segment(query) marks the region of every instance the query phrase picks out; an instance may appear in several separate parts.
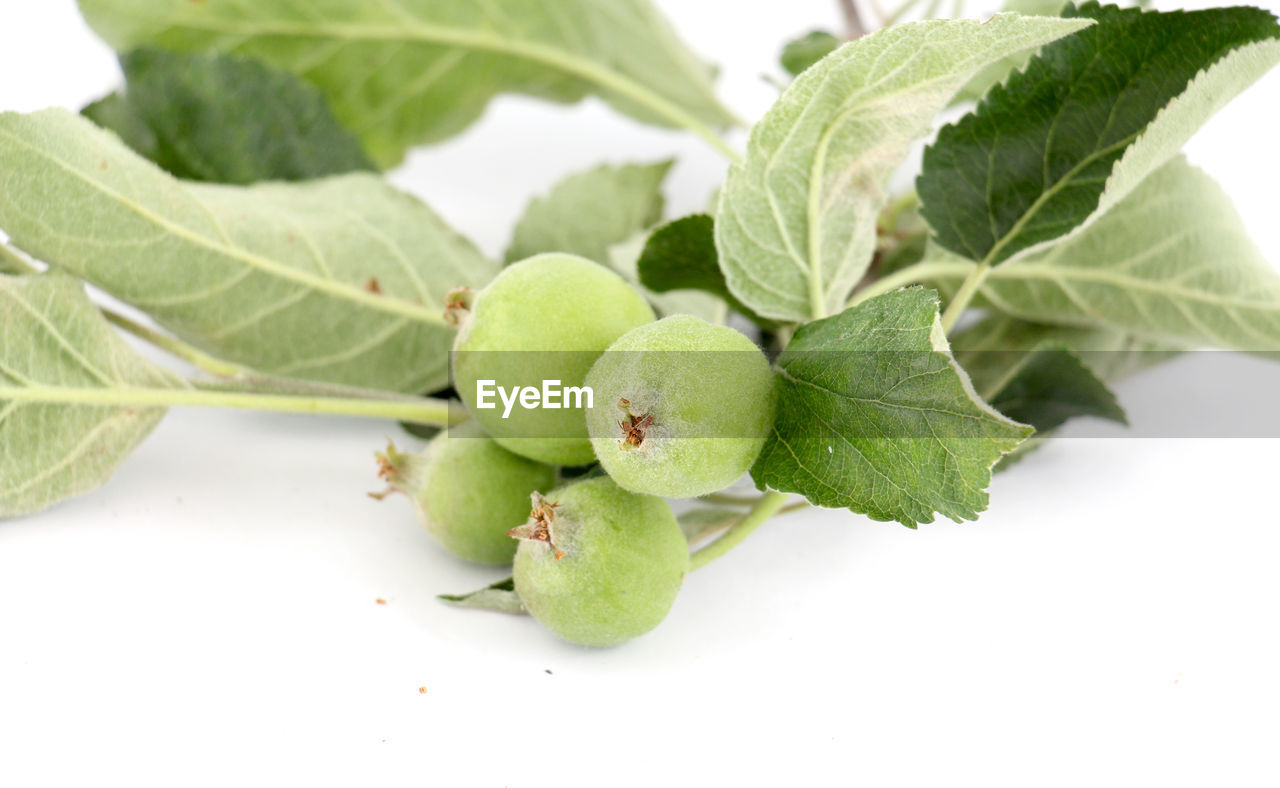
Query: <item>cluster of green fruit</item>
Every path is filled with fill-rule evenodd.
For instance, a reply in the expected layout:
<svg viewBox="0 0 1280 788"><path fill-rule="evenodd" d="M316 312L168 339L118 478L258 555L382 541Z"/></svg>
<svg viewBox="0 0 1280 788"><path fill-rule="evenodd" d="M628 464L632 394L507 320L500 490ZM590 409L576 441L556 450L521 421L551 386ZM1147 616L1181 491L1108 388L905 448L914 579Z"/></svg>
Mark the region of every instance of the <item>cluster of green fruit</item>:
<svg viewBox="0 0 1280 788"><path fill-rule="evenodd" d="M454 383L473 419L435 437L420 456L389 451L382 456L384 478L412 499L423 523L448 551L466 560L489 564L514 563L514 586L527 612L561 637L581 645L611 646L651 630L667 615L689 567L688 545L667 499L700 496L725 488L745 474L758 455L775 412L774 376L765 356L743 333L680 314L657 320L647 301L619 276L586 258L546 253L509 266L479 294L454 303L459 326L453 362ZM475 407L476 381L491 380L506 389L538 379L591 388L597 407L589 409L521 410L509 416ZM605 472L558 485L562 469L596 464ZM735 422L731 435L721 427L726 418Z"/></svg>

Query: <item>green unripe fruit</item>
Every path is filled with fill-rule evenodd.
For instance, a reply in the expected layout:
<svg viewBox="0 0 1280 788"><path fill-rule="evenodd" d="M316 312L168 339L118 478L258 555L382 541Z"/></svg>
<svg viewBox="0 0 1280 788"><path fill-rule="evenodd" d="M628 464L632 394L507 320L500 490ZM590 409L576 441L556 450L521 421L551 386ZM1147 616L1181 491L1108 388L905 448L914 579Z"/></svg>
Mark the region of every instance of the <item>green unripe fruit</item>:
<svg viewBox="0 0 1280 788"><path fill-rule="evenodd" d="M513 560L516 545L507 534L512 527L527 520L529 496L536 490L548 489L556 483L556 469L509 452L487 436L473 421L437 434L420 455L401 453L392 446L379 456L382 477L389 481L390 491L405 493L412 501L421 523L449 552L461 558L481 564L508 564Z"/></svg>
<svg viewBox="0 0 1280 788"><path fill-rule="evenodd" d="M747 472L759 454L774 420L776 397L774 376L766 357L746 336L730 328L710 324L696 317L677 315L632 330L617 340L592 368L585 380L594 391L596 407L587 413L588 428L597 457L608 474L627 490L669 497L694 497L724 489Z"/></svg>
<svg viewBox="0 0 1280 788"><path fill-rule="evenodd" d="M523 456L555 465L583 465L595 460L586 430L583 408L556 409L515 407L505 417L501 401L492 409L477 408L477 381L488 380L507 392L526 387L541 389L544 381L559 380L562 388L580 387L593 362L613 341L632 328L652 321L655 315L646 301L619 276L588 259L566 254L541 254L509 266L473 299L469 313L462 316L453 354L454 385L475 419L503 446Z"/></svg>
<svg viewBox="0 0 1280 788"><path fill-rule="evenodd" d="M669 505L660 498L627 492L605 476L572 483L543 497L535 495L532 519L511 533L521 540L514 564L514 586L524 606L538 621L566 640L583 645L602 647L618 644L651 630L665 618L678 593L689 563L687 542Z"/></svg>

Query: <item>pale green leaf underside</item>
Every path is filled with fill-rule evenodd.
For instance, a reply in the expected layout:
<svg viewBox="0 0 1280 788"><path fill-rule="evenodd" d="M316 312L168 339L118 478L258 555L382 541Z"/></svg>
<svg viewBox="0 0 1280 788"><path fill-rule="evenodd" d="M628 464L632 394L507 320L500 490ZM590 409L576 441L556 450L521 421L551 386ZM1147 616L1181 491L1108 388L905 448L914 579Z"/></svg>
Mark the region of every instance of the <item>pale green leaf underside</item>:
<svg viewBox="0 0 1280 788"><path fill-rule="evenodd" d="M35 512L68 497L89 491L105 483L120 462L143 440L165 414L162 408L56 404L38 401L41 392L53 389L174 388L186 386L180 378L146 361L131 350L87 298L80 283L62 272L16 277L0 276L0 425L0 519Z"/></svg>
<svg viewBox="0 0 1280 788"><path fill-rule="evenodd" d="M1280 351L1280 277L1253 244L1228 197L1213 180L1178 156L1146 179L1126 198L1083 231L1045 251L1016 258L991 270L980 292L981 301L1009 315L1037 321L1106 328L1154 340L1192 346L1211 345L1239 350ZM934 246L927 256L947 271L936 283L945 290L954 290L975 265Z"/></svg>
<svg viewBox="0 0 1280 788"><path fill-rule="evenodd" d="M1188 85L1185 91L1167 105L1128 149L1112 170L1092 219L1102 215L1132 192L1153 172L1176 156L1199 128L1219 110L1280 62L1280 38L1243 46L1231 52L1196 76Z"/></svg>
<svg viewBox="0 0 1280 788"><path fill-rule="evenodd" d="M407 393L442 388L447 384L448 353L453 334L440 317L447 291L458 286L482 287L497 269L417 199L395 190L374 174L355 174L302 183L241 187L187 184L171 177L83 119L59 109L28 115L0 115L0 226L25 252L72 272L145 311L182 338L215 355L268 373Z"/></svg>
<svg viewBox="0 0 1280 788"><path fill-rule="evenodd" d="M959 90L954 98L953 103L978 100L994 85L1003 81L1013 72L1024 67L1033 55L1034 51L1024 51L1004 58L983 68L971 78L965 86ZM1008 0L1004 4L1002 10L1026 15L1047 16L1058 16L1068 0Z"/></svg>
<svg viewBox="0 0 1280 788"><path fill-rule="evenodd" d="M1011 54L1041 45L1087 26L1088 21L999 14L987 22L936 20L896 25L845 45L800 75L752 131L745 161L731 168L717 207L716 235L721 264L731 291L743 302L768 318L799 321L836 311L868 268L874 248L876 217L886 201L884 182L906 157L911 142L927 133L933 118L974 71Z"/></svg>
<svg viewBox="0 0 1280 788"><path fill-rule="evenodd" d="M519 92L561 102L578 101L588 94L599 95L618 110L643 121L668 126L729 125L733 117L713 97L710 69L689 52L648 0L367 0L195 2L188 0L81 0L80 7L95 30L121 52L148 44L182 51L225 51L254 57L304 77L323 91L338 118L361 137L371 155L385 167L397 163L410 145L443 140L469 126L498 93Z"/></svg>
<svg viewBox="0 0 1280 788"><path fill-rule="evenodd" d="M615 166L603 165L569 176L556 184L548 194L533 199L518 222L505 258L509 264L543 252L565 252L607 264L609 247L627 240L660 220L664 203L661 186L673 162L665 161L652 164Z"/></svg>

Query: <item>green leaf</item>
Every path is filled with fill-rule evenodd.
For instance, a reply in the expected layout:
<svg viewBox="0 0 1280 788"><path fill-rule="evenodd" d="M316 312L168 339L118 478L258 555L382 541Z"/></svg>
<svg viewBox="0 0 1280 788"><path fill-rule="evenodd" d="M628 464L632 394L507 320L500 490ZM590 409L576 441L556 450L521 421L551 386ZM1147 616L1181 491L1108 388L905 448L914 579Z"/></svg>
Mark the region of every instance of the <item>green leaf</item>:
<svg viewBox="0 0 1280 788"><path fill-rule="evenodd" d="M669 160L648 165L599 166L591 170L569 176L557 184L546 196L533 199L516 226L513 238L505 257L507 264L544 252L563 252L575 254L607 264L609 247L627 240L660 220L664 204L661 186L673 162Z"/></svg>
<svg viewBox="0 0 1280 788"><path fill-rule="evenodd" d="M906 158L911 141L928 133L934 116L974 71L1009 54L1034 47L1088 25L1087 21L997 15L988 22L936 20L892 26L843 46L798 77L751 132L745 162L732 166L720 195L715 228L720 262L731 292L760 315L786 321L801 321L837 311L868 268L876 243L876 218L887 200L884 182Z"/></svg>
<svg viewBox="0 0 1280 788"><path fill-rule="evenodd" d="M691 128L710 136L708 128L732 124L733 118L713 97L711 69L692 55L648 0L445 0L370 3L365 0L210 2L183 0L79 0L90 26L120 52L148 45L184 52L229 52L253 57L302 77L322 90L340 121L359 135L366 149L383 168L398 163L411 145L443 140L465 129L481 115L491 98L500 93L522 93L553 101L575 102L593 93L632 118L657 125Z"/></svg>
<svg viewBox="0 0 1280 788"><path fill-rule="evenodd" d="M730 293L719 265L715 243L713 218L705 214L694 214L668 223L654 230L645 244L637 264L638 278L645 288L657 293L688 291L702 291L726 302L730 308L762 325L772 326L777 324L756 314Z"/></svg>
<svg viewBox="0 0 1280 788"><path fill-rule="evenodd" d="M1002 380L1012 381L1016 376L1018 362L1044 348L1056 348L1079 361L1086 371L1072 373L1066 384L1085 390L1086 397L1074 396L1078 404L1090 405L1087 410L1074 410L1067 416L1094 415L1126 423L1121 410L1111 411L1108 402L1114 396L1097 390L1103 381L1114 381L1179 356L1179 351L1107 329L1038 324L994 313L953 336L951 342L955 357L970 374L978 391L998 390ZM994 470L1003 471L1039 448L1055 433L1048 420L1042 420L1036 425L1037 433L999 461ZM1050 399L1063 399L1047 386L1043 397ZM1003 368L990 362L996 358L1006 358L1010 363ZM990 402L999 409L998 396ZM1016 414L1001 409L1007 415L1017 418Z"/></svg>
<svg viewBox="0 0 1280 788"><path fill-rule="evenodd" d="M1027 351L955 351L956 360L970 376L975 388L988 403L1009 418L1034 427L1040 433L1055 429L1073 417L1092 416L1127 424L1125 413L1110 390L1078 355L1064 347L1047 343Z"/></svg>
<svg viewBox="0 0 1280 788"><path fill-rule="evenodd" d="M430 209L371 174L353 174L299 184L266 184L250 187L186 184L167 175L82 118L58 109L28 115L0 114L0 170L6 174L6 188L0 191L0 226L25 252L72 272L148 313L183 339L216 356L271 374L402 392L434 391L447 385L448 354L453 334L441 317L446 293L455 286L483 286L497 270L464 239L449 230Z"/></svg>
<svg viewBox="0 0 1280 788"><path fill-rule="evenodd" d="M0 519L31 513L104 484L122 460L148 435L165 414L164 408L56 403L48 401L48 393L69 389L98 390L126 387L183 388L182 379L138 356L108 324L75 279L61 272L19 277L0 276L0 450Z"/></svg>
<svg viewBox="0 0 1280 788"><path fill-rule="evenodd" d="M972 260L999 263L1027 249L1065 235L1124 198L1150 173L1174 156L1205 119L1280 60L1280 27L1270 13L1249 7L1159 14L1090 3L1065 11L1067 16L1097 19L1096 26L1045 47L1023 71L991 91L974 113L943 129L925 154L923 171L917 182L923 212L941 245Z"/></svg>
<svg viewBox="0 0 1280 788"><path fill-rule="evenodd" d="M759 487L803 494L812 504L832 508L845 507L878 520L895 520L910 526L933 520L935 512L957 521L975 518L986 506L991 466L1033 432L1032 428L1010 421L982 401L950 353L940 325L936 293L912 287L877 297L838 315L801 326L779 360L779 415L773 432L751 473Z"/></svg>
<svg viewBox="0 0 1280 788"><path fill-rule="evenodd" d="M514 587L513 578L507 578L470 593L455 595L438 595L439 599L458 607L487 610L513 614L522 614L527 613Z"/></svg>
<svg viewBox="0 0 1280 788"><path fill-rule="evenodd" d="M338 124L318 90L289 73L270 68L257 61L222 54L188 55L153 49L140 49L120 57L128 83L127 92L90 106L84 113L96 122L117 132L133 149L178 177L195 180L239 184L268 180L302 180L375 168L361 149L359 142Z"/></svg>
<svg viewBox="0 0 1280 788"><path fill-rule="evenodd" d="M781 53L780 62L784 69L793 76L797 76L837 48L841 42L834 34L820 30L816 30L788 42Z"/></svg>
<svg viewBox="0 0 1280 788"><path fill-rule="evenodd" d="M81 110L81 114L100 126L116 133L126 145L144 157L154 161L158 158L158 142L155 132L131 104L122 91L108 95L86 106Z"/></svg>
<svg viewBox="0 0 1280 788"><path fill-rule="evenodd" d="M1229 198L1213 180L1179 156L1146 179L1133 193L1081 232L1043 252L1029 253L991 270L979 292L978 302L1026 320L1105 328L1160 342L1188 346L1213 345L1243 351L1274 351L1280 348L1280 277L1254 246ZM954 291L976 264L936 251L929 254L948 274L934 281L945 291Z"/></svg>
<svg viewBox="0 0 1280 788"><path fill-rule="evenodd" d="M1103 381L1115 381L1181 355L1180 349L1111 329L1036 323L996 313L988 316L950 337L952 349L958 360L976 352L1021 354L1043 347L1056 347L1064 349L1082 358L1089 368ZM972 376L979 391L985 390L976 377Z"/></svg>
<svg viewBox="0 0 1280 788"><path fill-rule="evenodd" d="M611 246L609 252L609 266L641 292L660 316L680 314L693 315L715 324L723 323L727 315L727 306L723 300L710 293L694 290L676 290L665 292L655 291L647 287L640 281L637 266L642 253L646 246L647 234L641 233L624 242Z"/></svg>

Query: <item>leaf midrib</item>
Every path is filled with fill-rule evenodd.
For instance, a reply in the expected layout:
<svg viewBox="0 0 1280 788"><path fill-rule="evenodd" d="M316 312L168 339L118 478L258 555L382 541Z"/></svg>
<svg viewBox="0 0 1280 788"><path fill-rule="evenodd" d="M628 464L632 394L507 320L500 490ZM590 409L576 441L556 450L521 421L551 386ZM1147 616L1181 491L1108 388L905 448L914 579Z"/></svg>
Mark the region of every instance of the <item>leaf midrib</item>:
<svg viewBox="0 0 1280 788"><path fill-rule="evenodd" d="M961 73L972 73L972 68L950 70L929 79L912 83L905 87L883 89L884 84L914 60L914 56L896 67L873 83L862 86L854 100L843 106L821 134L810 169L807 207L810 220L808 242L810 281L810 303L814 320L825 316L826 300L830 295L824 280L821 256L821 226L824 213L821 209L823 202L820 174L825 166L826 155L836 131L843 126L853 113L890 101L905 94L921 93L949 80L962 81ZM937 42L927 42L921 46L921 50L938 47ZM777 147L780 152L789 140L789 136ZM769 160L770 167L777 156L776 152ZM779 228L785 236L784 224L779 223ZM951 42L944 41L943 46Z"/></svg>
<svg viewBox="0 0 1280 788"><path fill-rule="evenodd" d="M708 126L683 109L638 82L610 69L602 68L591 60L566 54L552 47L507 37L475 33L468 30L420 22L396 26L377 24L340 24L317 22L304 24L280 21L251 24L237 23L217 24L215 20L165 22L169 29L187 29L240 36L247 38L266 36L305 38L326 37L351 41L410 42L440 44L510 55L555 68L626 96L679 126L710 132ZM716 101L715 109L727 118L733 116Z"/></svg>
<svg viewBox="0 0 1280 788"><path fill-rule="evenodd" d="M27 142L1 126L0 133L15 143L25 148L132 211L140 217L167 232L196 246L200 246L279 278L289 280L335 297L360 303L381 311L406 317L435 326L444 326L443 315L408 301L367 292L359 288L330 279L325 279L238 248L222 244L196 234L164 218L102 183L87 176L79 170L42 149ZM194 195L184 189L185 194L207 211L206 206Z"/></svg>
<svg viewBox="0 0 1280 788"><path fill-rule="evenodd" d="M1039 195L1012 227L993 245L982 261L982 265L994 265L1001 251L1026 228L1025 227L1038 213L1047 201L1053 198L1073 180L1076 175L1102 158L1118 149L1124 149L1141 135L1140 130L1106 147L1095 151L1084 158ZM1050 153L1046 148L1045 157Z"/></svg>

